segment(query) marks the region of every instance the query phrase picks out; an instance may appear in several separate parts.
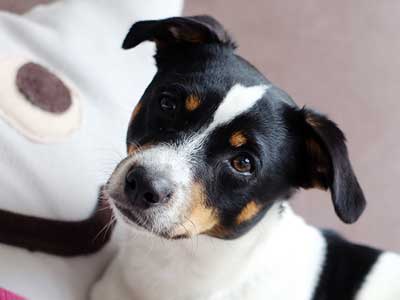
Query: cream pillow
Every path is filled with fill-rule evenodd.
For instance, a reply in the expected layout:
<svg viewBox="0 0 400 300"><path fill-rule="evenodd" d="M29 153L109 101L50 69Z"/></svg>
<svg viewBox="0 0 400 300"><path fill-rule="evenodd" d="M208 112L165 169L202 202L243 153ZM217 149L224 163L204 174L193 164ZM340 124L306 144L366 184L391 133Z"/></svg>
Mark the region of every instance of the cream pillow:
<svg viewBox="0 0 400 300"><path fill-rule="evenodd" d="M149 43L127 52L121 50L122 41L132 23L139 20L163 18L181 13L182 0L117 0L66 0L43 6L38 6L23 17L0 11L0 169L0 208L31 215L66 220L77 220L88 217L95 205L99 186L104 182L112 169L125 153L125 134L130 114L156 70L152 58L153 46ZM0 245L0 286L30 299L46 300L63 299L85 299L89 286L99 274L111 254L110 248L92 256L67 259ZM57 98L58 104L43 102L44 93L49 93L52 98ZM46 80L36 81L37 73L41 73Z"/></svg>

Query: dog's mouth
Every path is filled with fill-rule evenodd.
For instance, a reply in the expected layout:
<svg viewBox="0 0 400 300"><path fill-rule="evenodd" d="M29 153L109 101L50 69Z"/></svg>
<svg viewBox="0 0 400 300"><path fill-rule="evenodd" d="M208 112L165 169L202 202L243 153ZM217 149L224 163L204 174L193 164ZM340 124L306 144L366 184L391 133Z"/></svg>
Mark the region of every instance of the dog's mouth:
<svg viewBox="0 0 400 300"><path fill-rule="evenodd" d="M121 221L126 223L127 225L135 228L141 231L145 231L149 233L166 239L173 240L183 239L190 238L189 234L174 234L175 230L162 230L155 228L151 218L147 216L141 215L132 208L120 203L116 200L112 199L115 209L117 209L122 220Z"/></svg>
<svg viewBox="0 0 400 300"><path fill-rule="evenodd" d="M146 229L145 222L134 213L132 209L124 207L119 204L116 203L118 202L114 202L116 207L118 210L126 220L126 221L133 222L137 225Z"/></svg>
<svg viewBox="0 0 400 300"><path fill-rule="evenodd" d="M113 202L115 207L118 211L121 217L122 217L122 221L128 224L129 225L135 225L147 231L154 233L154 230L153 230L151 225L146 217L138 215L134 210L134 209L129 207L122 204L118 201L112 199Z"/></svg>

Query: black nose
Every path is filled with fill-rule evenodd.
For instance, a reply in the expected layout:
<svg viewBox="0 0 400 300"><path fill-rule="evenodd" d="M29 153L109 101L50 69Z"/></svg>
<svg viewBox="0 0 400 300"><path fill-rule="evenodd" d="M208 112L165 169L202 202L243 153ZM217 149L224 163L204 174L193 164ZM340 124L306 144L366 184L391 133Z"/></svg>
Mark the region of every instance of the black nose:
<svg viewBox="0 0 400 300"><path fill-rule="evenodd" d="M154 205L168 202L172 194L172 185L168 179L160 177L156 178L151 178L155 176L150 176L143 167L134 167L126 174L125 192L133 206L144 209L148 208Z"/></svg>

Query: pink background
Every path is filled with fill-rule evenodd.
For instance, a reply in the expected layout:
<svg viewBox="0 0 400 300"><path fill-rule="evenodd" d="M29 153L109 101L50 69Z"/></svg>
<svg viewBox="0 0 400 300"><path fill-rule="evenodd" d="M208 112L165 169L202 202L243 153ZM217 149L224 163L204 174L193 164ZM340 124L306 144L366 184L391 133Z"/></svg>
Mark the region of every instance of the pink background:
<svg viewBox="0 0 400 300"><path fill-rule="evenodd" d="M299 105L306 105L327 114L338 123L347 136L350 154L354 167L369 203L366 211L359 222L350 226L342 224L334 214L329 194L321 191L303 191L298 194L294 202L295 209L311 223L319 226L337 229L351 239L386 249L400 251L400 203L397 189L400 178L400 141L399 137L400 119L400 40L399 36L400 20L400 1L392 0L371 1L359 0L320 1L316 0L293 1L287 0L274 1L254 0L248 2L237 0L187 0L184 14L211 14L223 23L239 43L239 53L260 69L268 78L291 94ZM0 0L0 8L22 13L34 3L50 1L18 0Z"/></svg>

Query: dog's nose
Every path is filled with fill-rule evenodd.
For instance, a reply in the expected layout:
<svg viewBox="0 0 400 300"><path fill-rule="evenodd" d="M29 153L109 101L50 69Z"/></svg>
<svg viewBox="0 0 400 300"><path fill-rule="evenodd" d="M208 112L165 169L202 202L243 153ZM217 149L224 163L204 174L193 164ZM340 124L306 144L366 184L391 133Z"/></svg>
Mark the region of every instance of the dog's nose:
<svg viewBox="0 0 400 300"><path fill-rule="evenodd" d="M168 202L172 194L172 185L168 179L160 177L156 178L153 178L147 174L145 169L142 167L134 167L128 172L126 176L125 191L132 205L137 208L146 209L154 205Z"/></svg>

